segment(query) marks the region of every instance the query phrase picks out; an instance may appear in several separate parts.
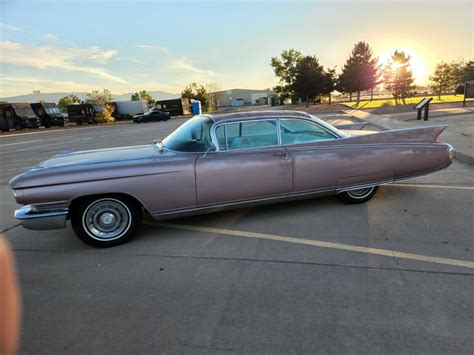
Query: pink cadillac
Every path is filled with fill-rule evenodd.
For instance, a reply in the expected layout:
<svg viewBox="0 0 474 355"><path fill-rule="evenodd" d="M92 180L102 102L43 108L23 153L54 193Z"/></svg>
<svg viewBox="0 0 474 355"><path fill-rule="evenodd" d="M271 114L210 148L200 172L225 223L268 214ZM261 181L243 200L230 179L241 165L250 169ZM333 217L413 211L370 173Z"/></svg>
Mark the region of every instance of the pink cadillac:
<svg viewBox="0 0 474 355"><path fill-rule="evenodd" d="M67 220L71 220L74 231L81 240L96 247L114 246L128 241L135 232L143 213L149 214L157 220L232 208L333 194L346 203L362 203L373 197L379 185L434 172L448 167L453 159L453 148L448 144L436 142L438 137L447 126L438 126L377 132L361 130L365 124L357 124L336 128L307 113L291 111L257 111L193 117L160 142L141 146L82 151L54 156L11 180L10 185L17 202L26 206L15 211L15 215L26 229L50 229L65 228Z"/></svg>

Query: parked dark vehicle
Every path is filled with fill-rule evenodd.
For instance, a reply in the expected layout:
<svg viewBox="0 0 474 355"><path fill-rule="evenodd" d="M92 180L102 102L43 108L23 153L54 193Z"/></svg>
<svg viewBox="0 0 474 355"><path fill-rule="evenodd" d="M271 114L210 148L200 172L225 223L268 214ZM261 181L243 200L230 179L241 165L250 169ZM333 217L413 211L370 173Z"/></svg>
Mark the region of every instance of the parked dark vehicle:
<svg viewBox="0 0 474 355"><path fill-rule="evenodd" d="M152 121L165 121L170 120L171 116L169 112L165 112L155 109L153 110L140 115L134 115L133 119L135 123L144 123Z"/></svg>
<svg viewBox="0 0 474 355"><path fill-rule="evenodd" d="M7 131L11 128L15 128L17 130L21 130L25 128L38 128L40 123L38 117L37 117L28 103L14 103L10 104L0 104L0 112L2 112L2 131Z"/></svg>
<svg viewBox="0 0 474 355"><path fill-rule="evenodd" d="M64 126L67 121L67 115L60 112L59 107L54 103L31 103L30 105L34 112L40 119L41 124L48 129L52 126Z"/></svg>
<svg viewBox="0 0 474 355"><path fill-rule="evenodd" d="M100 105L86 104L74 104L72 105L68 105L67 108L69 120L71 122L75 122L79 125L97 123L95 118L97 114L102 111L102 107Z"/></svg>
<svg viewBox="0 0 474 355"><path fill-rule="evenodd" d="M11 129L13 128L13 120L8 120L4 114L2 110L0 110L0 130L3 132L7 132Z"/></svg>
<svg viewBox="0 0 474 355"><path fill-rule="evenodd" d="M191 106L191 102L189 98L179 98L181 99L176 99L164 100L156 101L155 106L158 109L165 112L169 112L171 116L192 115Z"/></svg>
<svg viewBox="0 0 474 355"><path fill-rule="evenodd" d="M10 181L10 187L17 203L25 205L15 212L15 216L25 228L40 230L65 228L67 219L71 220L73 230L82 241L97 247L108 247L127 242L136 231L143 212L157 220L220 211L226 209L328 195L335 195L345 203L354 204L366 202L372 198L380 185L429 174L447 168L454 157L453 146L438 141L439 136L447 126L432 126L376 132L361 129L368 123L360 123L335 127L313 116L303 112L278 110L195 116L183 124L162 141L147 145L73 152L54 156ZM384 194L381 199L390 198L390 194Z"/></svg>

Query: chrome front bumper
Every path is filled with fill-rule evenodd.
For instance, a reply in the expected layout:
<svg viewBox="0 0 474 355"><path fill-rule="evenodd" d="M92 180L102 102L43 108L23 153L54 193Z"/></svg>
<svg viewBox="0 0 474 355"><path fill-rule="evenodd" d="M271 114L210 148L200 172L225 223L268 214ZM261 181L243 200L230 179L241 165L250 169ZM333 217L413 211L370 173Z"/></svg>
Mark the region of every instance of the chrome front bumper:
<svg viewBox="0 0 474 355"><path fill-rule="evenodd" d="M15 211L14 215L16 219L18 219L24 228L34 230L40 230L61 229L66 227L66 220L68 212L67 204L45 204L43 205L27 205Z"/></svg>

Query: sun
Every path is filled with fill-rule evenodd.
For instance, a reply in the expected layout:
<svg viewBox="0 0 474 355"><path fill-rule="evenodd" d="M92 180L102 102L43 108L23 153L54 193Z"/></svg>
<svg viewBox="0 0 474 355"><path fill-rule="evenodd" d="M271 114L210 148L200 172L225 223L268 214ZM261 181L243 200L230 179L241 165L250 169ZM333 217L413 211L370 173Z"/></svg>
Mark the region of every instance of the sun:
<svg viewBox="0 0 474 355"><path fill-rule="evenodd" d="M394 50L403 51L410 56L410 69L412 70L414 78L416 83L423 84L428 80L426 66L425 61L421 55L413 50L409 48L397 47L399 48L394 48L383 51L379 56L379 63L384 67L389 63L393 54L396 51ZM398 65L395 63L394 68Z"/></svg>

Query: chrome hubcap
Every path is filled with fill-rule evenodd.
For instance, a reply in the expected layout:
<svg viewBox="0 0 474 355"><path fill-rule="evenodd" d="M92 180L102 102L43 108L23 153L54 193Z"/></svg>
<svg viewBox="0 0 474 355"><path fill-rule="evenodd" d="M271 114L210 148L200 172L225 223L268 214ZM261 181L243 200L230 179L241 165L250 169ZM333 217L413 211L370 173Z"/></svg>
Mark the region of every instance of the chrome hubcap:
<svg viewBox="0 0 474 355"><path fill-rule="evenodd" d="M114 223L116 219L114 215L111 213L105 213L100 216L100 221L101 225L108 226Z"/></svg>
<svg viewBox="0 0 474 355"><path fill-rule="evenodd" d="M131 219L131 213L127 206L119 200L111 199L103 199L92 203L86 210L83 217L83 225L86 232L93 238L99 240L114 240L126 233L130 225Z"/></svg>
<svg viewBox="0 0 474 355"><path fill-rule="evenodd" d="M361 199L367 197L373 191L374 187L371 187L367 188L359 189L355 190L347 191L347 194L356 199Z"/></svg>

